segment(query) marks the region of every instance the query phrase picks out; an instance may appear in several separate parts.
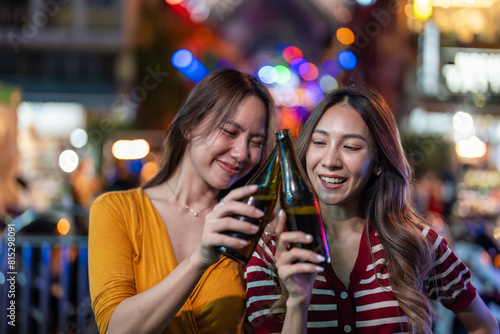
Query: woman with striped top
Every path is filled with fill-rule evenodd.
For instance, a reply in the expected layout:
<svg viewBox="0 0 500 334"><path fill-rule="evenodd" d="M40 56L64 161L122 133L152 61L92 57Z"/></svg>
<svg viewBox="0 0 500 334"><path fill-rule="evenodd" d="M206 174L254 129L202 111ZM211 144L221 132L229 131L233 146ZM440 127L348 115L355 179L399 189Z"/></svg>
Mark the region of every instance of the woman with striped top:
<svg viewBox="0 0 500 334"><path fill-rule="evenodd" d="M245 271L247 295L247 319L257 333L431 333L434 314L432 301L436 301L453 311L470 333L498 333L498 324L476 292L470 281L470 271L457 257L442 237L410 207L408 194L411 177L411 171L402 147L395 119L381 96L372 90L357 88L341 88L327 95L318 105L306 123L296 143L297 153L318 197L332 258L331 264L324 267L317 265L324 260L314 252L290 246L297 242L306 243L313 239L303 232L285 232L286 215L280 212L274 232L265 234Z"/></svg>

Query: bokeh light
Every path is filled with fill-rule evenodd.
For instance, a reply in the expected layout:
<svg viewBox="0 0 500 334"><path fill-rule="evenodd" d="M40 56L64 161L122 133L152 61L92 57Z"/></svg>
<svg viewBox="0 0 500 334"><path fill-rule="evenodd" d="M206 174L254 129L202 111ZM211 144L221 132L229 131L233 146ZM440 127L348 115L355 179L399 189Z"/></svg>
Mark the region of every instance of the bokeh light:
<svg viewBox="0 0 500 334"><path fill-rule="evenodd" d="M143 158L149 154L150 148L149 144L146 140L142 139L137 139L135 140L119 140L115 142L112 146L112 153L115 158L122 160L132 160L139 159Z"/></svg>
<svg viewBox="0 0 500 334"><path fill-rule="evenodd" d="M184 1L185 0L165 0L166 3L170 5L177 5Z"/></svg>
<svg viewBox="0 0 500 334"><path fill-rule="evenodd" d="M473 126L473 120L472 116L468 113L461 111L457 111L454 115L452 120L454 129L458 132L463 133L467 133L472 130Z"/></svg>
<svg viewBox="0 0 500 334"><path fill-rule="evenodd" d="M70 133L70 137L69 137L71 145L76 148L80 148L86 145L88 141L88 135L86 131L80 128L74 130Z"/></svg>
<svg viewBox="0 0 500 334"><path fill-rule="evenodd" d="M278 79L279 75L278 71L275 67L268 65L261 67L259 71L258 72L258 76L261 81L266 84L271 84L275 83Z"/></svg>
<svg viewBox="0 0 500 334"><path fill-rule="evenodd" d="M323 70L324 72L329 74L334 77L340 74L342 69L338 61L334 59L328 59L323 62Z"/></svg>
<svg viewBox="0 0 500 334"><path fill-rule="evenodd" d="M354 34L352 30L346 27L342 27L338 29L336 33L336 36L340 43L341 43L345 45L349 45L355 42L355 38Z"/></svg>
<svg viewBox="0 0 500 334"><path fill-rule="evenodd" d="M190 18L193 22L198 23L205 21L208 17L210 13L210 8L206 5L204 1L199 1L195 2L190 1L188 4L187 9L190 13Z"/></svg>
<svg viewBox="0 0 500 334"><path fill-rule="evenodd" d="M425 21L431 16L433 11L433 7L431 1L432 0L414 0L413 3L413 13L417 19L421 21Z"/></svg>
<svg viewBox="0 0 500 334"><path fill-rule="evenodd" d="M320 77L319 81L319 85L322 91L326 93L330 92L338 88L338 83L336 79L332 76L328 74L324 74Z"/></svg>
<svg viewBox="0 0 500 334"><path fill-rule="evenodd" d="M63 235L67 235L69 233L70 229L71 226L69 221L65 218L61 218L58 222L56 226L56 228L59 234Z"/></svg>
<svg viewBox="0 0 500 334"><path fill-rule="evenodd" d="M281 65L278 65L274 67L277 70L278 74L278 78L276 79L276 83L283 84L289 82L291 78L291 74L289 69L285 66Z"/></svg>
<svg viewBox="0 0 500 334"><path fill-rule="evenodd" d="M193 55L191 51L184 49L180 49L173 53L171 60L172 65L176 68L183 74L191 80L195 82L201 81L209 72L207 68Z"/></svg>
<svg viewBox="0 0 500 334"><path fill-rule="evenodd" d="M298 47L292 46L287 46L283 51L283 57L289 64L293 59L298 58L303 58L303 53Z"/></svg>
<svg viewBox="0 0 500 334"><path fill-rule="evenodd" d="M357 3L362 6L370 6L376 3L377 0L356 0Z"/></svg>
<svg viewBox="0 0 500 334"><path fill-rule="evenodd" d="M309 65L308 61L301 57L297 57L290 62L290 67L293 72L299 75L301 75L307 73L309 70Z"/></svg>
<svg viewBox="0 0 500 334"><path fill-rule="evenodd" d="M352 52L348 50L344 50L339 53L338 58L339 63L341 67L345 69L350 70L355 68L357 64L357 59L353 52Z"/></svg>
<svg viewBox="0 0 500 334"><path fill-rule="evenodd" d="M319 71L316 65L312 63L308 62L309 67L309 71L308 71L300 76L305 80L308 81L316 80L318 78L319 72ZM305 65L300 65L303 66ZM300 72L300 69L299 70Z"/></svg>
<svg viewBox="0 0 500 334"><path fill-rule="evenodd" d="M79 163L79 159L78 155L75 151L71 150L65 150L60 154L59 159L59 166L64 172L69 173L73 172L77 168Z"/></svg>
<svg viewBox="0 0 500 334"><path fill-rule="evenodd" d="M194 57L191 51L185 49L182 49L175 51L172 57L172 65L177 68L187 68L192 62Z"/></svg>
<svg viewBox="0 0 500 334"><path fill-rule="evenodd" d="M483 157L486 153L487 149L485 143L481 141L477 136L473 136L468 139L459 141L456 145L455 149L458 156L462 158L466 158L470 159L479 158Z"/></svg>

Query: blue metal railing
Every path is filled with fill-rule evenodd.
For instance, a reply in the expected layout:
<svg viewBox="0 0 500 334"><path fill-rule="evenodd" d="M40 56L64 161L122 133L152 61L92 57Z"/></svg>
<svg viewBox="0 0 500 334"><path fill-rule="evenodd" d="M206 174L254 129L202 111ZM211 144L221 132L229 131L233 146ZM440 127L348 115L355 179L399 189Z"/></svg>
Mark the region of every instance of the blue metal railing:
<svg viewBox="0 0 500 334"><path fill-rule="evenodd" d="M98 333L91 308L88 285L88 249L86 236L15 236L9 244L8 234L4 232L4 238L0 240L0 333L10 334L15 333L36 333L40 334L53 333Z"/></svg>

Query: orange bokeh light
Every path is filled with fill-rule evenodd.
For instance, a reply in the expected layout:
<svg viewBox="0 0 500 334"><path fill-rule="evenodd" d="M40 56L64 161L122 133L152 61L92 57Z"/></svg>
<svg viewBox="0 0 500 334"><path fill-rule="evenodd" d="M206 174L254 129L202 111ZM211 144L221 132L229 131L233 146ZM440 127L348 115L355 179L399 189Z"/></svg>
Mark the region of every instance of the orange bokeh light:
<svg viewBox="0 0 500 334"><path fill-rule="evenodd" d="M58 222L56 227L58 232L62 235L66 235L70 230L70 222L65 218L61 218Z"/></svg>
<svg viewBox="0 0 500 334"><path fill-rule="evenodd" d="M165 0L166 3L170 5L177 5L184 1L185 0Z"/></svg>
<svg viewBox="0 0 500 334"><path fill-rule="evenodd" d="M336 33L336 36L340 43L344 44L345 45L349 45L355 42L355 37L353 31L348 28L344 27L341 28L339 28Z"/></svg>

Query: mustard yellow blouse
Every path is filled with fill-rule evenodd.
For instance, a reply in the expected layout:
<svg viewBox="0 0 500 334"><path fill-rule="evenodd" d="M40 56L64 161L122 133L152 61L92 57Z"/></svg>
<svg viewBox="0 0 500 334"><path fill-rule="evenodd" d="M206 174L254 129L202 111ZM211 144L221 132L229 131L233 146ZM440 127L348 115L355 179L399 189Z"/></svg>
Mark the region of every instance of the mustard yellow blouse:
<svg viewBox="0 0 500 334"><path fill-rule="evenodd" d="M89 280L92 305L99 331L105 333L112 313L120 302L153 286L163 279L178 265L166 227L153 205L142 189L138 188L133 190L110 192L102 195L95 200L90 211L89 246ZM197 333L201 334L238 333L242 332L242 325L245 314L245 293L241 280L237 263L225 257L221 259L207 270L188 299L163 333Z"/></svg>

